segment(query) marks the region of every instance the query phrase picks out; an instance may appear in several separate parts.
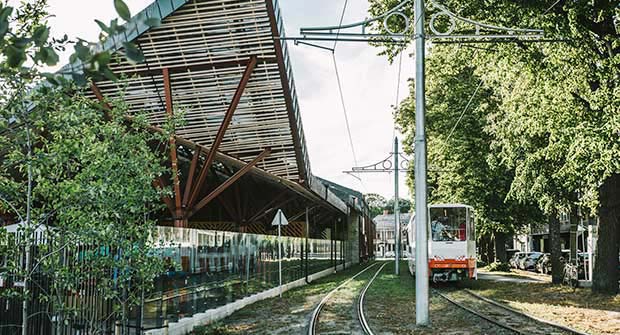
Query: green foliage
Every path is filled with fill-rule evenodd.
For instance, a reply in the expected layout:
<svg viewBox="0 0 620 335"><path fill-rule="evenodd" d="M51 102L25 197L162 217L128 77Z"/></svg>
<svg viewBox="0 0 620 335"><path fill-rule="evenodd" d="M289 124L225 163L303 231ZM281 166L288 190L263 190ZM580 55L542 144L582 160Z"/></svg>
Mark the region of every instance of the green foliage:
<svg viewBox="0 0 620 335"><path fill-rule="evenodd" d="M393 214L394 210L394 199L387 200L383 196L374 193L370 193L363 196L369 207L370 211L370 216L373 218L379 215L383 214L384 209L388 211L388 212ZM400 198L399 200L400 210L401 213L410 212L412 205L409 200Z"/></svg>
<svg viewBox="0 0 620 335"><path fill-rule="evenodd" d="M364 199L368 205L370 210L370 217L373 218L382 213L387 204L387 200L382 196L378 194L372 193L364 195Z"/></svg>
<svg viewBox="0 0 620 335"><path fill-rule="evenodd" d="M122 0L114 0L114 6L116 10L120 17L127 21L129 21L131 17L131 14L129 9L125 2Z"/></svg>
<svg viewBox="0 0 620 335"><path fill-rule="evenodd" d="M66 36L60 39L51 38L48 23L47 0L31 0L22 2L19 7L12 7L0 2L0 46L2 57L0 61L0 71L9 74L32 75L32 64L36 68L42 66L58 66L59 58L58 52L65 50L70 42ZM99 44L104 42L109 38L130 33L136 25L126 27L118 24L118 19L112 19L108 25L96 19L95 21L101 30L98 41L90 42L79 39L73 43L74 51L69 58L73 66L63 69L63 73L42 75L52 84L59 84L59 76L70 77L81 86L87 84L87 78L106 78L114 81L118 80L109 67L112 53L108 50L102 50L95 47ZM144 57L140 49L131 42L123 42L123 48L128 61L135 63L144 62ZM126 21L130 20L131 14L125 2L121 0L115 0L114 5L118 15ZM144 21L148 25L154 27L161 23L159 19L151 18Z"/></svg>
<svg viewBox="0 0 620 335"><path fill-rule="evenodd" d="M227 328L227 327L222 324L218 322L215 322L215 323L207 325L198 326L194 327L193 331L190 333L193 335L224 335L231 334L231 333Z"/></svg>
<svg viewBox="0 0 620 335"><path fill-rule="evenodd" d="M75 86L63 86L34 90L25 97L32 107L18 120L25 126L0 129L0 141L13 143L2 147L5 153L0 164L0 199L20 213L25 213L29 204L33 221L31 226L24 226L22 233L26 234L37 226L47 227L46 242L39 245L40 253L33 257L30 269L24 269L18 262L7 271L34 281L33 273L50 278L50 290L40 298L52 304L57 315L71 315L84 306L68 307L64 298L65 292L77 291L86 283L96 282L98 292L117 306L117 313L139 302L143 290L148 292L152 286L154 277L163 272L163 263L154 251L153 237L155 224L153 214L161 210L161 192L151 183L164 173L161 163L163 159L161 152L152 149L149 143L165 143L165 137L144 132L145 118L137 117L135 122L128 126L123 116L128 112L121 101L115 102L110 121L104 119L102 110L91 100L79 94ZM0 118L6 118L23 105L23 101L13 100L17 105L11 104L0 114ZM25 141L33 142L30 152Z"/></svg>
<svg viewBox="0 0 620 335"><path fill-rule="evenodd" d="M612 1L591 2L587 1L558 2L450 1L441 2L453 11L473 20L511 27L544 28L547 39L561 39L561 43L511 43L480 45L473 48L463 45L446 46L432 45L428 56L427 75L429 169L447 170L439 173L430 172L431 199L463 199L482 209L482 220L499 223L490 227L504 231L516 222L523 222L521 207L533 203L547 214L552 214L578 201L593 212L597 210L598 189L608 176L620 170L620 117L620 39L618 23L620 8ZM410 97L400 108L400 123L413 135L413 101ZM472 104L448 144L442 142L472 94ZM370 15L378 15L399 2L395 0L371 0ZM383 53L392 59L399 49L393 45L379 45ZM465 195L483 192L488 194L467 200ZM399 22L391 22L391 30L399 30ZM384 32L384 28L377 24L373 30ZM477 93L473 94L479 81L482 85ZM414 14L407 12L414 23Z"/></svg>
<svg viewBox="0 0 620 335"><path fill-rule="evenodd" d="M66 47L68 39L50 39L45 0L23 1L16 9L0 3L0 47L4 57L0 57L0 173L0 211L21 223L19 233L25 237L16 241L13 235L0 228L0 276L25 283L26 291L3 290L1 294L16 296L26 301L31 299L28 288L38 283L41 278L49 279L49 286L40 296L41 302L49 303L58 317L68 322L89 305L67 305L67 292L79 292L85 284L96 286L98 292L115 306L111 317L126 319L128 308L139 302L142 292L151 289L154 277L163 272L163 265L154 248L154 214L161 210L162 190L156 189L152 182L165 173L162 163L164 157L157 144L167 143L168 134L152 134L145 131L147 124L145 115L135 115L129 123L125 117L128 111L122 100L109 102L113 110L103 110L100 104L84 96L81 86L93 78L117 79L108 66L113 57L110 51L93 51L93 43L81 40L75 43L71 61L83 64L74 72L55 74L40 73L39 66L58 64L58 52ZM98 22L103 31L98 42L126 30L114 20L108 25ZM130 61L141 61L142 55L133 44L127 43L125 49ZM129 15L121 2L115 7L124 18ZM45 240L34 239L33 231L45 231ZM23 254L35 244L37 253ZM55 85L43 84L44 79ZM72 320L92 322L97 320Z"/></svg>
<svg viewBox="0 0 620 335"><path fill-rule="evenodd" d="M510 272L511 270L511 268L509 264L508 263L494 262L490 264L485 268L487 271L494 272Z"/></svg>
<svg viewBox="0 0 620 335"><path fill-rule="evenodd" d="M401 213L406 213L411 211L412 206L411 202L407 199L399 198L399 209ZM394 204L395 202L393 197L392 199L388 200L386 204L383 208L383 209L388 210L389 214L394 212Z"/></svg>

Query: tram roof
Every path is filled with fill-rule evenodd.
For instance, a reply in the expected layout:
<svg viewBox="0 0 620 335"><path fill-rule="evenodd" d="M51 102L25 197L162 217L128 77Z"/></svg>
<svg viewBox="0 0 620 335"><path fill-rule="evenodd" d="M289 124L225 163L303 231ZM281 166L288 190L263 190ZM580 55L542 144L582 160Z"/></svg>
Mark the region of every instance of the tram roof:
<svg viewBox="0 0 620 335"><path fill-rule="evenodd" d="M258 61L249 78L247 86L241 93L238 104L215 158L239 165L251 161L265 149L270 148L272 153L254 167L253 172L276 180L304 194L313 193L311 198L320 198L346 214L347 205L312 175L305 140L292 70L285 41L277 39L284 34L284 27L277 0L157 0L124 24L127 32L109 37L97 50L110 50L116 54L125 54L123 42L133 42L144 53L145 61L137 64L129 63L125 57L118 57L109 64L113 72L121 77L120 81L100 80L93 84L109 100L124 99L131 113L145 112L154 127L163 128L168 119L165 98L164 69L169 71L173 106L184 113L184 125L177 129L176 136L187 141L186 146L198 146L208 149L214 141L246 68L253 57ZM82 65L78 62L64 66L61 72L81 71ZM153 27L147 25L147 19L161 19L161 25ZM95 99L97 94L90 92L90 96Z"/></svg>

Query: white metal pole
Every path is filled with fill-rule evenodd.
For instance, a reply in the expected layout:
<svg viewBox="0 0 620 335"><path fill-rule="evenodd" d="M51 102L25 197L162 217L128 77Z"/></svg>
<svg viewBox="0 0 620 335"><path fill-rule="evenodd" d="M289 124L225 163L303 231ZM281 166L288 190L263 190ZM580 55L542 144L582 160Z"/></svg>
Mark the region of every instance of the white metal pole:
<svg viewBox="0 0 620 335"><path fill-rule="evenodd" d="M594 251L595 245L594 230L592 224L591 226L588 219L587 225L588 223L588 255L589 259L588 270L588 278L591 282L592 280L594 265L594 258L595 254Z"/></svg>
<svg viewBox="0 0 620 335"><path fill-rule="evenodd" d="M398 176L399 172L398 147L398 137L395 137L394 142L394 187L395 191L394 202L395 228L395 274L399 276L399 265L401 249L400 242L401 230L400 226L400 222L399 193Z"/></svg>
<svg viewBox="0 0 620 335"><path fill-rule="evenodd" d="M416 235L416 295L416 325L429 325L429 284L428 251L427 216L427 181L425 119L425 59L424 0L415 0L415 32L414 36L415 42L416 73L415 80L415 174L415 205L416 211L415 215Z"/></svg>
<svg viewBox="0 0 620 335"><path fill-rule="evenodd" d="M278 215L278 249L279 269L279 296L281 299L282 295L282 266L281 245L281 215Z"/></svg>

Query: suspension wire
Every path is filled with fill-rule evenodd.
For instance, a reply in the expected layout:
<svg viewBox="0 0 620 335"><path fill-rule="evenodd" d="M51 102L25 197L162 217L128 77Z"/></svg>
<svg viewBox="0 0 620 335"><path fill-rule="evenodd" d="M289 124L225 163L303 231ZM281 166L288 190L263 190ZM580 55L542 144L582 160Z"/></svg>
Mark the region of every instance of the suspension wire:
<svg viewBox="0 0 620 335"><path fill-rule="evenodd" d="M343 21L346 11L348 3L348 0L345 0L342 11L338 27L342 26ZM338 40L340 33L340 28L339 28L336 33L336 38L332 49L332 53L335 53L336 45L337 47Z"/></svg>
<svg viewBox="0 0 620 335"><path fill-rule="evenodd" d="M458 125L463 118L465 114L469 108L476 94L482 85L483 84L483 80L482 78L474 91L470 97L468 102L465 108L464 108L457 121L451 130L449 134L442 147L442 149L446 146Z"/></svg>
<svg viewBox="0 0 620 335"><path fill-rule="evenodd" d="M543 15L547 14L550 10L554 8L560 1L561 0L558 0L556 1L548 8L543 12Z"/></svg>
<svg viewBox="0 0 620 335"><path fill-rule="evenodd" d="M339 28L336 33L336 39L333 46L332 51L331 49L333 63L341 102L348 138L352 153L353 159L355 165L353 166L358 166L358 162L356 154L351 131L350 124L343 91L342 82L338 68L337 62L335 54L336 49L340 32ZM345 0L339 22L339 27L342 25L348 4L348 0ZM353 174L349 174L360 181L364 189L366 188L363 182L360 177Z"/></svg>
<svg viewBox="0 0 620 335"><path fill-rule="evenodd" d="M355 166L358 166L357 156L355 151L351 132L349 120L345 102L343 91L342 84L336 60L335 53L332 53L332 58L337 81L342 108L345 120L345 123L349 141L351 148Z"/></svg>

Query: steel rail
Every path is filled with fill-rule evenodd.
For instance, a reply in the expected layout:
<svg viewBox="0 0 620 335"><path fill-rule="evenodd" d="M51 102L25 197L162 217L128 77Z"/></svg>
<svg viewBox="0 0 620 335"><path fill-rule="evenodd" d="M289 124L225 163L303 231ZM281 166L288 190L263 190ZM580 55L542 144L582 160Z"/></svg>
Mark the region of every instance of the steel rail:
<svg viewBox="0 0 620 335"><path fill-rule="evenodd" d="M530 315L518 310L512 308L491 299L479 295L469 290L465 289L464 292L479 301L483 302L496 308L502 309L519 317L556 329L560 331L576 335L588 335L588 333L578 331L569 327L561 325L536 317ZM467 311L475 315L496 325L514 332L518 334L530 334L529 330L521 330L497 320L484 314L474 310L464 305L442 293L437 290L432 290L440 296L458 307Z"/></svg>
<svg viewBox="0 0 620 335"><path fill-rule="evenodd" d="M574 329L567 326L562 325L540 318L534 316L510 307L491 299L484 297L473 292L467 289L463 290L470 295L476 298L503 309L513 313L521 315L536 322L542 323L555 328L577 335L589 335L588 333L582 332Z"/></svg>
<svg viewBox="0 0 620 335"><path fill-rule="evenodd" d="M319 317L321 311L327 302L331 297L334 293L346 285L351 281L379 263L373 263L362 270L342 283L330 292L322 299L314 310L312 314L308 328L308 335L315 335Z"/></svg>
<svg viewBox="0 0 620 335"><path fill-rule="evenodd" d="M370 335L375 335L371 328L366 319L364 313L364 307L363 309L365 297L367 291L383 268L389 263L387 262L380 267L368 283L361 292L358 301L357 314L358 312L358 319L363 330L365 334Z"/></svg>
<svg viewBox="0 0 620 335"><path fill-rule="evenodd" d="M487 316L476 311L459 303L455 300L450 298L446 295L442 293L437 290L433 289L432 291L449 302L462 309L483 319L491 323L508 330L521 335L527 335L527 333L521 331L509 325L505 324Z"/></svg>

